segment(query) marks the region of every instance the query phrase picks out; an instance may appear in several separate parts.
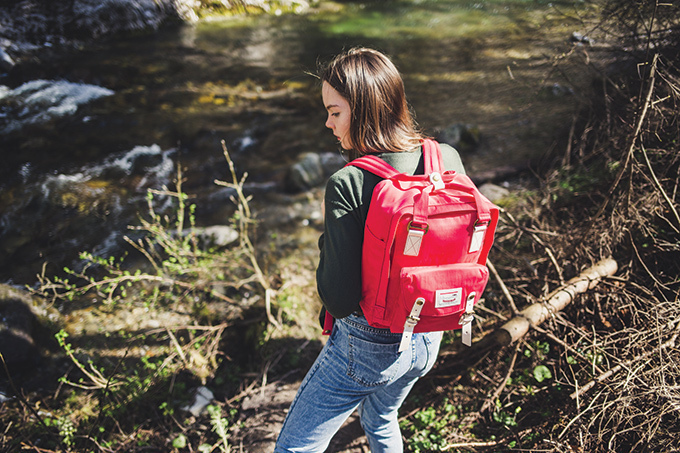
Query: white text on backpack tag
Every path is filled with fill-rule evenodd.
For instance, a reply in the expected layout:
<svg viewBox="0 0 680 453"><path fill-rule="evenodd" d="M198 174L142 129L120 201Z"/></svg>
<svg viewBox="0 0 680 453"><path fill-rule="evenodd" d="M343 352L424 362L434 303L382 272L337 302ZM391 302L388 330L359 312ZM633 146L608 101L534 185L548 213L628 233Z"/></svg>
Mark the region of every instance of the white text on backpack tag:
<svg viewBox="0 0 680 453"><path fill-rule="evenodd" d="M473 311L476 294L477 293L473 292L468 295L466 302L466 309L459 322L462 327L462 340L463 344L467 346L471 346L472 326L472 322L474 319L474 311Z"/></svg>
<svg viewBox="0 0 680 453"><path fill-rule="evenodd" d="M419 316L425 302L425 298L419 297L415 301L411 311L404 324L404 329L398 352L402 352L406 350L410 343L414 329L416 325L420 320Z"/></svg>
<svg viewBox="0 0 680 453"><path fill-rule="evenodd" d="M440 290L436 290L435 295L435 308L445 308L460 305L462 300L463 294L463 290L462 286L457 288L448 289Z"/></svg>
<svg viewBox="0 0 680 453"><path fill-rule="evenodd" d="M487 228L487 224L480 224L475 226L472 236L470 244L469 253L473 253L478 251L481 249Z"/></svg>

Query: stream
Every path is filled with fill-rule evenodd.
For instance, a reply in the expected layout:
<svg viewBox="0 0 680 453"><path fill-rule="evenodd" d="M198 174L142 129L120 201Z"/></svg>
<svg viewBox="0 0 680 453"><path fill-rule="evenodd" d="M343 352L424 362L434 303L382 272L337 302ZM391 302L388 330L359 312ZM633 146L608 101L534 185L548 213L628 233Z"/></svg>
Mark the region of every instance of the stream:
<svg viewBox="0 0 680 453"><path fill-rule="evenodd" d="M505 166L526 166L553 151L568 131L578 99L578 83L588 83L578 69L567 62L555 66L557 54L570 51L572 32L584 32L577 18L581 1L505 0L417 0L393 2L323 2L297 15L208 18L199 22L169 27L153 34L139 34L102 41L55 58L31 59L0 79L0 282L32 286L45 261L52 271L74 266L79 252L87 250L103 256L116 253L145 202L147 189L172 185L178 161L184 169L185 190L194 196L199 225L226 224L232 206L227 192L213 183L229 177L221 145L224 140L239 172L248 172L247 189L261 200L257 206L265 211L273 194L295 196L285 182L290 166L304 153L334 153L338 148L327 128L317 80L312 76L318 65L344 49L357 45L372 46L390 55L404 76L407 94L419 124L429 135L460 122L478 128L482 137L475 150L460 150L469 175Z"/></svg>

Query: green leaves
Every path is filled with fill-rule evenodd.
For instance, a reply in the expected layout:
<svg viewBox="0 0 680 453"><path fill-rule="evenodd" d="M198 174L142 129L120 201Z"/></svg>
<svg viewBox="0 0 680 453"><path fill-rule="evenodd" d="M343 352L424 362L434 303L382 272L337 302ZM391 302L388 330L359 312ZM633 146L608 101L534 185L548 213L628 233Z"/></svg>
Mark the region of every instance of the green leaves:
<svg viewBox="0 0 680 453"><path fill-rule="evenodd" d="M535 367L533 371L533 375L537 382L541 383L545 380L550 379L553 377L551 372L549 368L543 365L539 365Z"/></svg>
<svg viewBox="0 0 680 453"><path fill-rule="evenodd" d="M180 433L177 437L176 436L171 445L175 448L180 449L186 448L187 444L187 439L185 435Z"/></svg>

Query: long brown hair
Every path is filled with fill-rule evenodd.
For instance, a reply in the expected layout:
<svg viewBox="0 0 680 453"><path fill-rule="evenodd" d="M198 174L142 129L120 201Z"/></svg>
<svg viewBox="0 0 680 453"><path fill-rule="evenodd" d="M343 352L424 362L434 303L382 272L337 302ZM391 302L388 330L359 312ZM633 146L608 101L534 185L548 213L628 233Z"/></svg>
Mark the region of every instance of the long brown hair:
<svg viewBox="0 0 680 453"><path fill-rule="evenodd" d="M321 77L322 82L326 82L348 101L352 114L348 142L351 147L350 159L372 152L398 152L410 150L418 146L422 136L409 109L406 99L403 81L397 69L387 56L375 50L366 48L354 48L335 57L323 70Z"/></svg>

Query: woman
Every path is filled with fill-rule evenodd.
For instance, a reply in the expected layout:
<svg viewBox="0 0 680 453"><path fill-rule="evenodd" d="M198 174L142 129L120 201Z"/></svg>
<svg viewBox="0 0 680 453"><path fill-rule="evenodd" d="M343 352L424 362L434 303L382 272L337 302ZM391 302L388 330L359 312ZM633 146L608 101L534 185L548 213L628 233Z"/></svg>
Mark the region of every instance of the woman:
<svg viewBox="0 0 680 453"><path fill-rule="evenodd" d="M319 243L321 253L317 274L318 291L324 307L336 320L327 343L305 378L292 404L277 441L275 452L324 452L333 436L356 408L372 453L403 452L403 444L398 423L398 410L416 381L431 369L437 358L442 332L413 334L411 347L401 353L397 352L402 335L370 326L361 313L361 253L365 223L372 192L380 178L362 169L348 165L332 175L327 184L325 198L325 227ZM331 129L350 160L369 153L375 154L401 172L421 175L424 170L420 143L423 137L417 129L407 104L402 79L393 63L383 54L372 49L356 48L340 55L331 61L322 73L322 99L328 114L326 126ZM458 152L446 145L441 145L443 161L447 170L464 171Z"/></svg>

